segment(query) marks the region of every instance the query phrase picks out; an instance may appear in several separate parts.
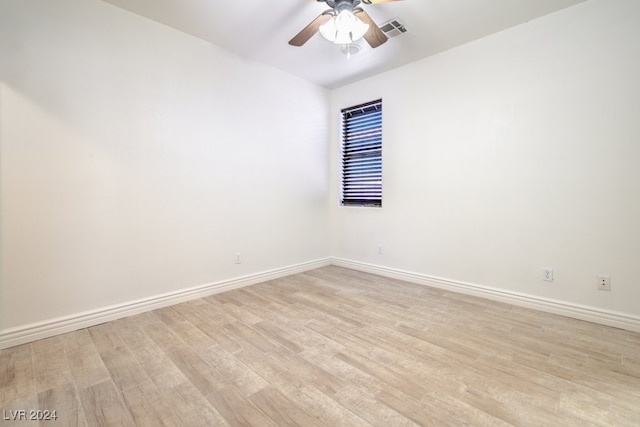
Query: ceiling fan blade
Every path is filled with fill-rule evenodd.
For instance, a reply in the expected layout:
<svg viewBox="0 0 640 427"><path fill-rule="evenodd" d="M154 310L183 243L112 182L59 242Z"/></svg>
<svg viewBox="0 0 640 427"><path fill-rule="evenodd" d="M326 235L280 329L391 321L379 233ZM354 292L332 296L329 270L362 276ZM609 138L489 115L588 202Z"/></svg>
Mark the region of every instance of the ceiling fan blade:
<svg viewBox="0 0 640 427"><path fill-rule="evenodd" d="M355 15L364 22L369 25L369 29L363 37L372 48L376 48L386 42L388 39L387 37L367 13L363 10L355 11Z"/></svg>
<svg viewBox="0 0 640 427"><path fill-rule="evenodd" d="M301 46L305 44L310 38L318 32L320 26L325 23L331 18L331 14L325 12L316 18L294 37L288 43L293 46Z"/></svg>

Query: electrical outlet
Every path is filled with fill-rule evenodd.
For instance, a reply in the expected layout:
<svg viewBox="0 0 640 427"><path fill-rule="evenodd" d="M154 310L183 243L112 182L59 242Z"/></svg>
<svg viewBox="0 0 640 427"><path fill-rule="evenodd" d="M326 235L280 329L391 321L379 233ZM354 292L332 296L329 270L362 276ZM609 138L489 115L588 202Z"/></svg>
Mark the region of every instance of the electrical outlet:
<svg viewBox="0 0 640 427"><path fill-rule="evenodd" d="M553 280L553 269L549 268L543 268L542 271L542 280L552 282Z"/></svg>
<svg viewBox="0 0 640 427"><path fill-rule="evenodd" d="M240 264L241 262L241 255L238 251L235 255L235 264Z"/></svg>
<svg viewBox="0 0 640 427"><path fill-rule="evenodd" d="M382 255L383 253L383 247L382 245L378 245L377 248L377 254Z"/></svg>
<svg viewBox="0 0 640 427"><path fill-rule="evenodd" d="M597 276L597 287L599 290L606 291L611 291L611 280L610 276Z"/></svg>

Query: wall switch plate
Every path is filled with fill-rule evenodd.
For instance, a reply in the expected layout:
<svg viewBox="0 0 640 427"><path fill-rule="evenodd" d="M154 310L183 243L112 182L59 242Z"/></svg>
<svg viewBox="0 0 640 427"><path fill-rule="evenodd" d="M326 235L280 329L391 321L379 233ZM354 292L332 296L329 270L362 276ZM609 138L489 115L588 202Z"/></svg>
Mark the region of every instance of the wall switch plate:
<svg viewBox="0 0 640 427"><path fill-rule="evenodd" d="M597 287L599 290L606 291L611 291L611 280L610 276L599 276L601 275L597 276Z"/></svg>
<svg viewBox="0 0 640 427"><path fill-rule="evenodd" d="M553 280L553 269L549 268L543 268L542 271L542 280L552 282Z"/></svg>

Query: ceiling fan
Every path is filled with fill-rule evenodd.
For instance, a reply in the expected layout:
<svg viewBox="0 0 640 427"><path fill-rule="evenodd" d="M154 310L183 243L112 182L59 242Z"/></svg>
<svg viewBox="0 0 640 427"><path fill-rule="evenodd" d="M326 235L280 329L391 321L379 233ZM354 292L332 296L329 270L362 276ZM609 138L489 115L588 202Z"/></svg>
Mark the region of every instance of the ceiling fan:
<svg viewBox="0 0 640 427"><path fill-rule="evenodd" d="M314 35L319 32L327 39L337 44L347 45L363 38L373 49L386 42L388 38L380 29L371 18L359 5L371 5L397 1L401 0L316 0L325 3L332 9L326 10L288 42L293 46L302 46Z"/></svg>

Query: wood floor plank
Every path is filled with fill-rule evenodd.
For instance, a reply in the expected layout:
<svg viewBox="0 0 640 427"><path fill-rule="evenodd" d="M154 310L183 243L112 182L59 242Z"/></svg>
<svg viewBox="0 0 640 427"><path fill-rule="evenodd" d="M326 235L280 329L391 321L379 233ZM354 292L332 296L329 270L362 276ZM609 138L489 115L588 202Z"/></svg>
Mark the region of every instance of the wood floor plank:
<svg viewBox="0 0 640 427"><path fill-rule="evenodd" d="M493 367L478 363L465 356L451 351L448 357L453 366L474 366L462 374L439 361L433 359L428 365L417 359L408 364L393 353L377 347L370 355L372 359L383 365L395 366L395 370L401 374L421 380L421 384L427 384L440 377L446 378L449 383L439 382L438 389L447 390L452 394L457 395L461 401L465 402L484 410L488 407L499 408L506 405L513 412L526 413L515 409L522 406L536 408L536 419L544 419L548 421L556 421L560 394L550 389L530 381L513 381L514 376ZM477 396L471 403L469 399L469 391L477 388L485 392L479 394L484 400ZM456 384L468 393L461 396L456 394L456 390L451 388L451 384ZM522 425L522 419L517 423ZM490 412L493 416L498 414Z"/></svg>
<svg viewBox="0 0 640 427"><path fill-rule="evenodd" d="M364 323L362 323L362 319L350 309L336 309L337 303L334 305L327 303L326 299L324 299L318 296L308 292L296 292L293 297L297 303L310 309L323 313L328 316L333 317L353 326L360 327L364 327Z"/></svg>
<svg viewBox="0 0 640 427"><path fill-rule="evenodd" d="M23 405L36 399L36 385L32 354L32 343L23 345L0 351L0 408L7 408L11 410L26 409Z"/></svg>
<svg viewBox="0 0 640 427"><path fill-rule="evenodd" d="M124 405L114 384L111 380L107 380L94 385L79 391L84 413L87 421L90 426L133 426L135 425Z"/></svg>
<svg viewBox="0 0 640 427"><path fill-rule="evenodd" d="M368 387L364 388L358 385L352 385L336 394L336 398L342 405L373 426L382 427L392 426L411 427L419 426L420 425L385 404L381 404L375 396L381 390L373 390Z"/></svg>
<svg viewBox="0 0 640 427"><path fill-rule="evenodd" d="M444 413L440 405L434 405L429 400L425 403L404 394L396 390L386 389L376 394L376 400L394 410L399 414L416 423L423 426L432 425L444 426L445 425L454 425L456 417L454 413Z"/></svg>
<svg viewBox="0 0 640 427"><path fill-rule="evenodd" d="M298 400L307 413L321 421L323 425L340 426L370 426L363 419L357 416L333 399L310 384L310 382L291 372L288 365L284 363L274 355L262 353L253 346L248 345L236 355L253 370L267 380L271 385L279 390L289 399Z"/></svg>
<svg viewBox="0 0 640 427"><path fill-rule="evenodd" d="M281 361L273 355L261 352L254 347L247 344L240 352L236 353L236 357L246 365L254 372L262 377L272 386L277 388L285 394L295 393L307 383L303 379L289 371Z"/></svg>
<svg viewBox="0 0 640 427"><path fill-rule="evenodd" d="M73 381L72 375L65 350L64 343L61 337L57 336L52 338L41 340L33 343L33 358L36 386L36 391L39 392L64 385Z"/></svg>
<svg viewBox="0 0 640 427"><path fill-rule="evenodd" d="M358 416L339 403L333 398L324 393L314 386L305 384L293 393L288 389L284 389L283 392L288 398L297 400L308 414L316 418L325 426L364 427L372 425Z"/></svg>
<svg viewBox="0 0 640 427"><path fill-rule="evenodd" d="M73 383L69 383L43 391L38 394L38 404L37 408L42 411L47 411L49 415L47 420L41 421L41 425L60 426L87 426L87 423L77 390Z"/></svg>
<svg viewBox="0 0 640 427"><path fill-rule="evenodd" d="M236 320L248 324L253 324L262 321L263 319L244 307L241 303L237 303L236 299L230 300L234 302L222 302L226 300L221 299L221 294L217 294L204 299L211 305L211 309L217 311L225 313Z"/></svg>
<svg viewBox="0 0 640 427"><path fill-rule="evenodd" d="M62 336L65 346L65 350L68 361L68 365L74 380L75 384L78 389L83 389L109 378L110 374L101 358L87 329L83 329Z"/></svg>
<svg viewBox="0 0 640 427"><path fill-rule="evenodd" d="M233 386L228 386L218 392L213 392L206 396L208 400L221 415L230 426L253 426L276 427L279 425L268 417L261 411L241 392Z"/></svg>
<svg viewBox="0 0 640 427"><path fill-rule="evenodd" d="M188 345L196 351L204 350L209 347L216 344L216 342L199 328L170 307L169 307L153 311L158 317L165 324Z"/></svg>
<svg viewBox="0 0 640 427"><path fill-rule="evenodd" d="M269 385L266 381L252 370L234 355L223 349L216 346L211 346L206 350L199 353L200 357L206 362L213 367L226 379L229 384L233 384L235 388L240 390L246 395L250 395Z"/></svg>
<svg viewBox="0 0 640 427"><path fill-rule="evenodd" d="M270 322L261 321L252 325L252 327L260 333L265 336L270 340L284 347L293 352L298 353L302 351L302 348L296 343L287 337L287 334L280 328L274 324Z"/></svg>
<svg viewBox="0 0 640 427"><path fill-rule="evenodd" d="M276 321L278 320L274 317L287 311L287 307L269 300L258 293L251 292L246 288L242 288L234 291L235 300L246 309L256 314L256 316L264 320ZM284 320L292 320L285 317Z"/></svg>
<svg viewBox="0 0 640 427"><path fill-rule="evenodd" d="M175 334L166 324L159 322L159 323L147 325L143 327L143 330L147 336L153 340L157 346L161 348L166 354L177 351L183 351L190 348L187 344L180 336Z"/></svg>
<svg viewBox="0 0 640 427"><path fill-rule="evenodd" d="M173 395L171 395L171 391L189 381L184 378L183 382L173 385L164 385L161 380L160 385L157 381L142 384L132 390L141 394L143 398L143 414L149 411L153 413L157 418L161 420L161 424L168 427L173 426L181 426L185 425L180 419L174 407L176 403ZM126 406L132 411L131 404L137 402L137 397L133 395L134 398L132 402L132 395L122 396ZM132 415L135 419L140 416Z"/></svg>
<svg viewBox="0 0 640 427"><path fill-rule="evenodd" d="M278 390L272 387L267 387L252 395L250 399L254 405L268 416L276 424L282 426L288 425L295 426L322 426L321 421L308 414L304 409L288 398Z"/></svg>
<svg viewBox="0 0 640 427"><path fill-rule="evenodd" d="M171 408L180 424L186 427L230 426L229 424L220 413L211 404L206 398L193 384L187 382L172 388L165 393L165 404Z"/></svg>
<svg viewBox="0 0 640 427"><path fill-rule="evenodd" d="M171 308L180 314L188 321L195 325L202 324L207 324L218 327L237 320L224 311L215 310L212 306L205 298L190 301L172 306Z"/></svg>
<svg viewBox="0 0 640 427"><path fill-rule="evenodd" d="M142 367L122 340L117 333L116 324L104 324L90 329L90 333L105 365L115 385L121 390L126 390L134 387L141 383L150 380Z"/></svg>
<svg viewBox="0 0 640 427"><path fill-rule="evenodd" d="M242 337L234 334L233 331L224 327L226 325L218 325L207 323L201 323L196 325L201 330L215 342L219 347L224 349L233 354L243 349L241 342L243 341Z"/></svg>
<svg viewBox="0 0 640 427"><path fill-rule="evenodd" d="M273 342L253 328L241 322L235 322L230 324L225 325L224 328L233 335L240 337L245 341L264 352L277 352L282 348Z"/></svg>
<svg viewBox="0 0 640 427"><path fill-rule="evenodd" d="M378 379L382 382L418 400L426 394L426 390L418 384L413 381L409 378L405 377L398 373L365 357L354 353L348 355L343 353L339 353L335 357L372 376Z"/></svg>
<svg viewBox="0 0 640 427"><path fill-rule="evenodd" d="M217 390L224 388L230 384L227 380L217 369L206 362L194 351L190 349L179 350L169 353L169 356L176 366L203 395L206 395Z"/></svg>
<svg viewBox="0 0 640 427"><path fill-rule="evenodd" d="M158 387L172 387L181 384L187 380L186 376L181 371L162 348L142 331L138 330L136 334L130 334L121 330L121 335L125 338L131 335L135 335L136 346L130 349L136 360L153 383ZM144 380L141 384L139 381L136 385L138 387L145 383ZM128 327L126 331L131 331Z"/></svg>
<svg viewBox="0 0 640 427"><path fill-rule="evenodd" d="M156 427L165 426L172 426L177 425L172 413L166 413L161 417L157 407L148 401L143 391L140 387L135 387L122 392L123 403L128 410L131 417L135 425L140 426Z"/></svg>

